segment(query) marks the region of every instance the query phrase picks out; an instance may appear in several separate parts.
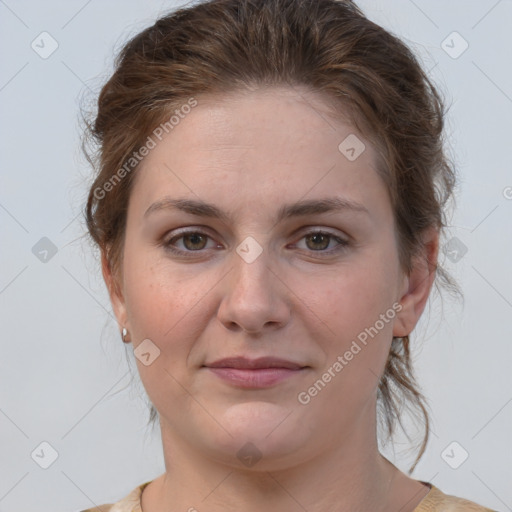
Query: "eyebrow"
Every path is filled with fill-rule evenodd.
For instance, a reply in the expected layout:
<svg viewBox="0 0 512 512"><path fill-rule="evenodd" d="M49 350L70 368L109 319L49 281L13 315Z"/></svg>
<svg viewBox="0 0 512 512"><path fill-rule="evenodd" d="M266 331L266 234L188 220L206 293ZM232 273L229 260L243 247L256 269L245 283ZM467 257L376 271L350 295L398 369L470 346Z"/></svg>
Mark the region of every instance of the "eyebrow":
<svg viewBox="0 0 512 512"><path fill-rule="evenodd" d="M284 205L279 209L275 221L276 224L290 218L308 215L345 211L359 212L369 214L368 209L361 204L347 199L336 197L330 197L314 200L302 200L295 203ZM163 210L179 210L193 215L218 219L225 223L230 222L230 215L212 204L203 201L190 199L177 199L169 197L165 197L151 204L144 214L144 217L148 217L152 213Z"/></svg>

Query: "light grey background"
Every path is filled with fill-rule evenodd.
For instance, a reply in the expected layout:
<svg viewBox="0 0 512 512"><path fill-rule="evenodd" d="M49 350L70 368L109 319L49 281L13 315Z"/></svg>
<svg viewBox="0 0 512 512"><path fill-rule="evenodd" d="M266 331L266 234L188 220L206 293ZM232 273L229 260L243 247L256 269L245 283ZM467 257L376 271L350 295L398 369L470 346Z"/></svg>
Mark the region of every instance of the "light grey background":
<svg viewBox="0 0 512 512"><path fill-rule="evenodd" d="M78 102L83 93L96 93L111 69L113 52L132 35L178 4L170 1L0 0L2 60L0 72L0 102L2 115L0 208L1 242L0 306L2 331L0 369L0 511L68 512L120 499L137 485L164 472L159 431L146 431L147 409L145 393L136 375L135 363L128 364L95 257L81 237L86 227L80 217L91 173L79 151ZM359 4L368 16L404 39L417 53L451 105L446 131L453 158L461 176L450 236L458 238L458 253L442 254L442 260L464 289L465 305L447 298L433 300L413 339L416 374L432 410L432 434L428 449L412 477L432 482L446 493L466 497L499 511L512 510L512 452L510 436L512 421L511 339L512 291L510 217L512 213L512 0L396 1L360 0ZM404 436L396 435L395 454L389 446L382 450L404 472L414 459ZM40 32L47 31L59 47L45 60L30 45L39 43L39 51L49 51L51 41ZM58 250L53 256L37 244L45 236ZM39 465L51 462L52 448L59 456L46 470ZM456 469L451 468L465 452L470 456ZM468 49L454 59L466 41Z"/></svg>

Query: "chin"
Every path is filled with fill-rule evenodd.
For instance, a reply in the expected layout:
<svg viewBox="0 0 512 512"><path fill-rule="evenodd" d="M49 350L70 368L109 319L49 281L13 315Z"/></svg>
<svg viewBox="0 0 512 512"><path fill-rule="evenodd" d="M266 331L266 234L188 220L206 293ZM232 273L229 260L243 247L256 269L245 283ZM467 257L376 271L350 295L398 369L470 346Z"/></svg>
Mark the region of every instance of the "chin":
<svg viewBox="0 0 512 512"><path fill-rule="evenodd" d="M229 406L222 414L215 415L228 432L218 433L222 436L211 440L210 449L225 462L236 467L253 471L263 471L283 469L290 465L292 456L295 459L300 448L308 445L307 433L310 431L297 414L290 413L291 409L282 405L259 401L251 401Z"/></svg>

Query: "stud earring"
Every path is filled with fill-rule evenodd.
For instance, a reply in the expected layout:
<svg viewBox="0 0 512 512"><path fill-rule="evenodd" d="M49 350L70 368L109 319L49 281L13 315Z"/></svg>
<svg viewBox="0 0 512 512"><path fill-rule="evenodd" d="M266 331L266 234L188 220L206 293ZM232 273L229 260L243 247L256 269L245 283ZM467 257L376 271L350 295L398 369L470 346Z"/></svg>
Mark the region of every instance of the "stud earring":
<svg viewBox="0 0 512 512"><path fill-rule="evenodd" d="M126 337L128 332L126 328L124 327L123 326L122 333L122 341L125 343L129 343L129 341L125 339L127 338Z"/></svg>

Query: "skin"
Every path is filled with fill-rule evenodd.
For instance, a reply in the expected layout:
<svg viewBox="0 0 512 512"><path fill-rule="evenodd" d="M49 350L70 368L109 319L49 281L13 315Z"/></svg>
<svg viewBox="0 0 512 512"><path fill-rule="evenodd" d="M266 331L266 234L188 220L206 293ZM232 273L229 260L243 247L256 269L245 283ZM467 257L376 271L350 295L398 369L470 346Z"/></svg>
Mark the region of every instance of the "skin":
<svg viewBox="0 0 512 512"><path fill-rule="evenodd" d="M134 350L146 338L159 348L160 354L148 367L136 359L142 382L160 417L166 472L147 486L142 495L143 512L206 510L212 512L231 510L258 511L412 511L428 492L427 486L406 476L378 452L376 433L376 395L393 336L409 335L422 313L435 276L425 261L437 261L438 231L425 232L423 250L408 276L400 268L392 208L386 187L376 171L376 153L368 141L346 122L332 118L320 95L297 88L272 87L254 91L198 98L198 105L146 156L136 176L129 203L121 276L113 276L104 255L103 273L120 327L127 327ZM268 355L295 361L308 368L267 389L241 389L223 381L202 365L207 362L238 355L254 358ZM298 393L309 389L357 339L357 335L372 325L396 303L402 308L307 405L298 402ZM364 205L368 212L342 211L307 215L275 223L274 217L283 204L335 196ZM166 196L202 200L215 205L231 217L225 221L169 209L143 216L150 205ZM350 134L356 134L367 147L355 161L349 161L337 147ZM250 235L263 251L249 264L235 250ZM236 455L247 442L251 442L263 457L249 468ZM180 227L207 235L173 239ZM186 254L178 257L164 247L167 241ZM309 236L320 230L334 235L326 239ZM340 247L337 238L349 243Z"/></svg>

